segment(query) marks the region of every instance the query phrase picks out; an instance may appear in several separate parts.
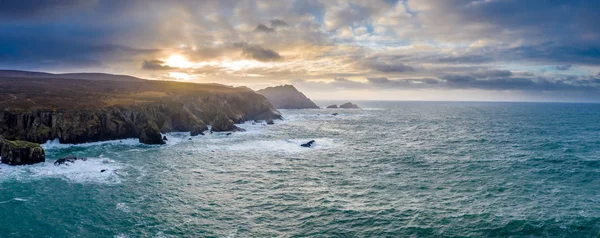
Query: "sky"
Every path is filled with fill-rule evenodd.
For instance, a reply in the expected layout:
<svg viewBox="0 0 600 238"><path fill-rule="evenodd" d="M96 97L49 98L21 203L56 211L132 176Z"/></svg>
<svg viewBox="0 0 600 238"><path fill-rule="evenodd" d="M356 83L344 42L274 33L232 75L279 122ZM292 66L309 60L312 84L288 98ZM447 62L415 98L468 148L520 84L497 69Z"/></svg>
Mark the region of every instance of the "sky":
<svg viewBox="0 0 600 238"><path fill-rule="evenodd" d="M284 84L293 84L312 99L505 101L600 101L600 0L355 0L266 0L253 1L209 0L44 0L0 0L0 68L60 73L81 72L96 72L133 75L141 78L245 86L255 89Z"/></svg>

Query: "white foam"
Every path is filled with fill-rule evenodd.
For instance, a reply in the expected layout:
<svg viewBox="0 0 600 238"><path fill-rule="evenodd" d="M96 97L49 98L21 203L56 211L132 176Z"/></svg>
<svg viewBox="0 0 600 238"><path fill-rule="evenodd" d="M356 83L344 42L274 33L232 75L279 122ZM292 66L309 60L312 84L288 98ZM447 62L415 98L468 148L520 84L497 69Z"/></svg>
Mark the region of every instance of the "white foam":
<svg viewBox="0 0 600 238"><path fill-rule="evenodd" d="M265 151L273 151L287 153L303 153L315 150L329 149L338 146L332 138L316 138L313 146L309 148L300 145L314 139L297 139L275 140L244 141L239 143L221 143L207 144L208 148L214 150L223 150L221 149L236 151L260 151L261 153Z"/></svg>
<svg viewBox="0 0 600 238"><path fill-rule="evenodd" d="M128 206L124 203L119 203L116 205L116 209L121 211L125 213L130 213L131 211L129 207L130 206Z"/></svg>
<svg viewBox="0 0 600 238"><path fill-rule="evenodd" d="M66 144L60 143L58 139L53 140L49 140L45 143L41 145L44 150L63 149L73 147L89 147L108 144L112 144L119 145L117 144L128 145L139 145L139 139L130 138L129 139L115 140L103 141L99 142L95 142L76 144Z"/></svg>
<svg viewBox="0 0 600 238"><path fill-rule="evenodd" d="M0 204L8 203L13 201L22 202L26 202L29 200L27 199L21 198L15 197L15 198L5 201L0 202Z"/></svg>
<svg viewBox="0 0 600 238"><path fill-rule="evenodd" d="M54 161L48 161L32 165L13 166L0 164L0 182L12 180L22 181L43 179L44 178L58 178L69 182L82 183L92 183L117 184L121 182L117 172L122 166L114 161L106 158L89 158L85 161L79 161L58 166L53 164ZM106 169L105 173L100 171Z"/></svg>

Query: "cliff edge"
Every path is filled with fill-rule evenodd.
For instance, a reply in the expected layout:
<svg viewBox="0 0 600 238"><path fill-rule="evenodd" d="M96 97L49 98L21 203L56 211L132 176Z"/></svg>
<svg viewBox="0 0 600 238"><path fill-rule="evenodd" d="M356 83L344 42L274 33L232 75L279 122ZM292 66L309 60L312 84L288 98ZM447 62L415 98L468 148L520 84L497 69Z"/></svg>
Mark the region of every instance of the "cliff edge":
<svg viewBox="0 0 600 238"><path fill-rule="evenodd" d="M178 131L202 131L208 129L208 125L219 115L223 115L232 121L237 123L249 120L267 120L280 119L281 115L266 98L245 87L232 87L215 84L200 84L164 81L109 81L45 78L28 78L0 77L0 124L0 133L5 139L41 143L58 138L61 143L79 143L130 138L140 138L140 143L161 144L161 140L156 139L157 134Z"/></svg>

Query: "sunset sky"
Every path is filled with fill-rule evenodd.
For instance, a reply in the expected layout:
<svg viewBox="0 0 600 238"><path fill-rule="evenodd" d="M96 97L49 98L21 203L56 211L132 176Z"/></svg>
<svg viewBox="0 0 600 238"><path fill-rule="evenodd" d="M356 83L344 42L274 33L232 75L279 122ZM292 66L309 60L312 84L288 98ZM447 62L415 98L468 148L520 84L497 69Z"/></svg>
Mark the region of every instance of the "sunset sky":
<svg viewBox="0 0 600 238"><path fill-rule="evenodd" d="M77 0L13 1L0 1L0 68L60 73L73 72L98 72L130 75L150 79L219 83L238 86L244 85L256 89L283 84L293 84L313 99L438 100L600 101L600 1L514 0L382 0L363 1L331 0L194 1L190 0L158 1Z"/></svg>

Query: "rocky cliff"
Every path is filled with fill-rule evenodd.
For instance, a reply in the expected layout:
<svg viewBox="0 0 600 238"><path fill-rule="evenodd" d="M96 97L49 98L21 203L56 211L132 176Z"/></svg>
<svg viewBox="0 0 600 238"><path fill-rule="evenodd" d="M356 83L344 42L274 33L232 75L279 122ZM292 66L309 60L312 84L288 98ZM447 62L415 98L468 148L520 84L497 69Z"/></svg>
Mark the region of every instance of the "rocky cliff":
<svg viewBox="0 0 600 238"><path fill-rule="evenodd" d="M39 144L23 141L12 141L6 140L0 136L0 152L1 162L6 164L13 165L33 164L45 161L45 154L43 148Z"/></svg>
<svg viewBox="0 0 600 238"><path fill-rule="evenodd" d="M294 86L290 85L283 85L281 86L271 87L259 90L256 92L265 96L276 108L281 109L300 109L315 108L319 108L315 103L308 98L302 93L297 90Z"/></svg>
<svg viewBox="0 0 600 238"><path fill-rule="evenodd" d="M59 139L61 143L79 143L127 138L139 138L141 143L162 144L162 138L155 138L161 133L180 131L202 131L208 129L207 124L211 123L220 115L234 122L242 122L248 120L268 120L281 118L279 112L262 96L245 87L236 88L213 84L197 84L157 81L129 82L51 79L30 79L0 78L0 105L3 109L0 113L0 134L7 139L42 143L48 140Z"/></svg>

